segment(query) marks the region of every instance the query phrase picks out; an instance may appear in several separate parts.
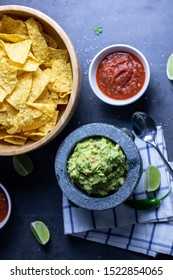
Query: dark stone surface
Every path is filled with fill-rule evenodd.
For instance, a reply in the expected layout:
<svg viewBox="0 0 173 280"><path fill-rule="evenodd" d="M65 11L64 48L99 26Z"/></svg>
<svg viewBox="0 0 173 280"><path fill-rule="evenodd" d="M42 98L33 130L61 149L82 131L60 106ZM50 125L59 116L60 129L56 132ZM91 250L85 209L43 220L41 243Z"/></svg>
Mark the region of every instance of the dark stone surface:
<svg viewBox="0 0 173 280"><path fill-rule="evenodd" d="M93 210L103 210L115 207L119 205L129 197L138 183L141 175L142 167L142 163L140 155L137 148L135 144L132 140L125 132L120 129L108 124L100 123L93 123L82 126L71 133L63 142L60 146L55 159L55 171L59 185L67 197L71 201L78 206L88 209ZM128 173L125 182L121 187L115 194L103 198L96 198L89 196L77 188L72 182L67 171L67 162L70 154L78 142L90 137L94 137L97 136L101 136L106 137L120 145L126 156L128 164Z"/></svg>
<svg viewBox="0 0 173 280"><path fill-rule="evenodd" d="M82 71L82 85L79 104L72 119L60 135L51 142L40 149L29 154L34 164L34 171L26 177L21 177L14 171L11 157L0 157L0 181L10 193L12 201L12 214L7 226L0 234L0 259L80 259L113 259L133 259L148 260L153 258L137 253L119 249L111 246L91 242L81 239L64 235L61 203L62 193L57 183L54 168L55 156L60 144L68 134L82 125L97 122L112 124L120 128L124 127L131 128L130 120L133 113L137 111L144 111L154 119L157 125L163 126L169 159L173 161L173 117L172 113L173 99L173 83L166 78L166 64L168 56L173 52L172 20L173 16L172 0L147 0L143 1L133 0L129 1L123 0L109 0L105 1L95 0L51 0L47 1L39 0L1 0L0 5L12 4L25 5L38 9L51 17L64 28L70 37L77 51ZM117 43L130 44L144 53L150 65L151 77L149 86L144 96L135 103L125 107L116 107L105 104L96 97L89 86L88 77L88 69L91 60L99 50L109 45ZM51 234L50 243L45 247L40 246L33 237L30 228L30 222L40 219L44 221L49 227ZM96 36L93 31L96 25L100 25L104 28L102 34ZM159 254L155 259L173 259L173 257Z"/></svg>

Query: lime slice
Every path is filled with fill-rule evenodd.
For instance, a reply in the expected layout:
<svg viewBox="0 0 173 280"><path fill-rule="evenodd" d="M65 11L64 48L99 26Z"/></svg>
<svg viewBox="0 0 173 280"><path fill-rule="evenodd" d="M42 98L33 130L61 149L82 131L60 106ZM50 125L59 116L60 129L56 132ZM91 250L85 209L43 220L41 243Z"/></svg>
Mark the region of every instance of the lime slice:
<svg viewBox="0 0 173 280"><path fill-rule="evenodd" d="M173 54L171 54L168 59L167 64L167 70L166 68L167 73L167 77L171 80L173 80Z"/></svg>
<svg viewBox="0 0 173 280"><path fill-rule="evenodd" d="M145 178L145 188L147 192L150 192L155 191L160 187L161 179L161 175L159 169L155 166L152 165L148 166L148 167L146 171Z"/></svg>
<svg viewBox="0 0 173 280"><path fill-rule="evenodd" d="M25 176L32 172L33 168L33 164L31 160L27 155L23 154L19 155L13 156L13 165L18 174L22 175L20 176Z"/></svg>
<svg viewBox="0 0 173 280"><path fill-rule="evenodd" d="M44 245L49 241L50 237L50 233L48 227L41 221L35 221L31 223L30 226L32 232L37 241L41 244Z"/></svg>

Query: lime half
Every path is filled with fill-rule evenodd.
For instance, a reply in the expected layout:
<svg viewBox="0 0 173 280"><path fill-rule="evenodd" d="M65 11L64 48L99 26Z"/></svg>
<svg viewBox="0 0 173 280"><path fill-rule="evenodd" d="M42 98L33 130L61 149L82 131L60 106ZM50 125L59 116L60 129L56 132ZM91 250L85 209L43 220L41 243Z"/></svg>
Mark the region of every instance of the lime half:
<svg viewBox="0 0 173 280"><path fill-rule="evenodd" d="M152 165L148 166L148 167L146 171L145 178L145 188L147 192L150 192L155 191L160 187L161 181L161 175L159 169L155 166Z"/></svg>
<svg viewBox="0 0 173 280"><path fill-rule="evenodd" d="M21 175L21 176L25 176L31 173L33 169L33 164L31 160L28 156L24 154L19 154L21 155L17 155L13 156L13 165L17 173Z"/></svg>
<svg viewBox="0 0 173 280"><path fill-rule="evenodd" d="M167 73L167 77L171 80L173 80L173 54L171 54L168 59L167 64L167 70L166 68Z"/></svg>
<svg viewBox="0 0 173 280"><path fill-rule="evenodd" d="M49 241L50 237L50 233L48 227L41 221L35 221L30 224L30 226L31 230L36 239L40 244L44 245Z"/></svg>

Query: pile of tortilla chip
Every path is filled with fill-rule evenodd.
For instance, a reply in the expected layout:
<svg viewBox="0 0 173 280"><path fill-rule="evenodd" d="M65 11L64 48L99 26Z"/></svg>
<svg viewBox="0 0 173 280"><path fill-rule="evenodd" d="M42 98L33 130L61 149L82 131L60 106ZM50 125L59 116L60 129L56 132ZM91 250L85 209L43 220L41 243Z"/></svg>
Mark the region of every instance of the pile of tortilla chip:
<svg viewBox="0 0 173 280"><path fill-rule="evenodd" d="M16 145L24 145L28 138L36 141L47 135L50 131L57 123L59 106L67 105L72 89L72 72L67 49L59 49L56 42L50 35L46 34L40 22L31 16L25 21L13 18L7 15L3 15L0 21L0 140Z"/></svg>

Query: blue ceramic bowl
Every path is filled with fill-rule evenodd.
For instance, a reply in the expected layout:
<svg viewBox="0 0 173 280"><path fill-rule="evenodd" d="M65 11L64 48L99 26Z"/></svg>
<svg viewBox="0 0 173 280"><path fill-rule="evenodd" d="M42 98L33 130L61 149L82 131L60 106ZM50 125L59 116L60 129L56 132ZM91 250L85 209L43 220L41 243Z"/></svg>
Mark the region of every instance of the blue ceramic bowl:
<svg viewBox="0 0 173 280"><path fill-rule="evenodd" d="M125 201L131 194L137 185L141 176L142 170L142 163L140 155L138 150L134 142L130 136L123 130L116 127L112 125L101 123L91 123L93 124L84 125L77 129L67 136L60 146L57 152L55 160L55 172L58 183L61 189L68 199L76 205L80 207L92 210L103 210L115 207L119 205ZM119 144L123 151L126 156L128 164L128 170L126 179L124 183L117 192L106 197L96 198L88 195L78 188L72 181L67 170L67 162L70 154L77 143L87 138L101 136L106 137L118 144Z"/></svg>

